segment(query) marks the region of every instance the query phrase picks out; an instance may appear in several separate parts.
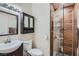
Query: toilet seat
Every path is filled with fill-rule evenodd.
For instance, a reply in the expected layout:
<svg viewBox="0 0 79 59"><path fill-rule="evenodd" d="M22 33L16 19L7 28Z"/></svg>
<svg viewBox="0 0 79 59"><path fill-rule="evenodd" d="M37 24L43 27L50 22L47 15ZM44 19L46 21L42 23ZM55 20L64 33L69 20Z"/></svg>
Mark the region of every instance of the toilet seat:
<svg viewBox="0 0 79 59"><path fill-rule="evenodd" d="M29 53L33 56L42 56L43 54L41 50L36 48L34 48L29 51L27 52Z"/></svg>

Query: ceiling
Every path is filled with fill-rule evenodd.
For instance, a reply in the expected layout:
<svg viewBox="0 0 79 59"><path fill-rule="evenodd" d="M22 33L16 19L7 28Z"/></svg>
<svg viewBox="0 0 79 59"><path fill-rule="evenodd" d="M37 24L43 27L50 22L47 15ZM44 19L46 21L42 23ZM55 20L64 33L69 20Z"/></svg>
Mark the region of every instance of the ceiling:
<svg viewBox="0 0 79 59"><path fill-rule="evenodd" d="M65 7L71 6L76 4L72 3L64 3L66 4L58 3L52 3L53 6L55 10L62 6L63 5Z"/></svg>

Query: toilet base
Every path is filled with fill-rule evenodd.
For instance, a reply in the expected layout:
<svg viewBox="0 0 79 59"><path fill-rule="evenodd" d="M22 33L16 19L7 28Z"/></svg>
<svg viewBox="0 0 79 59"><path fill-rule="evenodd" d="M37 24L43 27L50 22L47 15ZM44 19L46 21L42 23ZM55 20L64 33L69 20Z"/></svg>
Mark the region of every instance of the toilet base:
<svg viewBox="0 0 79 59"><path fill-rule="evenodd" d="M27 52L30 54L32 55L30 56L43 56L43 53L40 49L34 48L29 51Z"/></svg>

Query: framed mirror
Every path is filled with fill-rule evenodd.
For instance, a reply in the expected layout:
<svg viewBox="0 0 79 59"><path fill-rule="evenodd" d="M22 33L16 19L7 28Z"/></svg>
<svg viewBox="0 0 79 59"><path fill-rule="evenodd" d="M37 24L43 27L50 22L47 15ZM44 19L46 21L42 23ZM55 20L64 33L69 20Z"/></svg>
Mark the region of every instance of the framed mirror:
<svg viewBox="0 0 79 59"><path fill-rule="evenodd" d="M12 14L4 11L0 11L0 36L9 35L13 35L18 34L18 15Z"/></svg>
<svg viewBox="0 0 79 59"><path fill-rule="evenodd" d="M29 33L33 33L34 31L34 17L30 15L23 12L23 17L21 23L21 32L22 34Z"/></svg>

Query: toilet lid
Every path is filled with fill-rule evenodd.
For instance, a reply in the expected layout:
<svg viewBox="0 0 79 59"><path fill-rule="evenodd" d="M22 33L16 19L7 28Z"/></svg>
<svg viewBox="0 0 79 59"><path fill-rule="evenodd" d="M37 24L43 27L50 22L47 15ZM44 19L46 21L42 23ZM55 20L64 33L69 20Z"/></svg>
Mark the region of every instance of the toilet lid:
<svg viewBox="0 0 79 59"><path fill-rule="evenodd" d="M29 51L28 52L33 56L42 56L43 54L41 50L39 49L34 48Z"/></svg>

